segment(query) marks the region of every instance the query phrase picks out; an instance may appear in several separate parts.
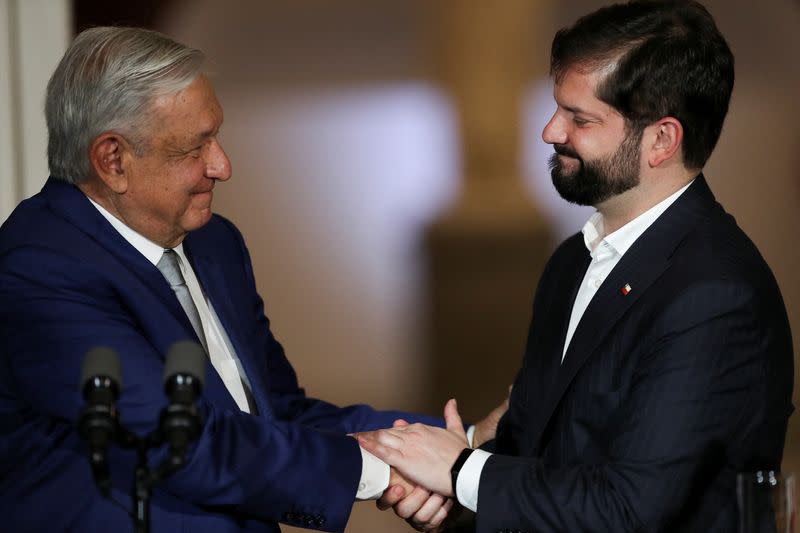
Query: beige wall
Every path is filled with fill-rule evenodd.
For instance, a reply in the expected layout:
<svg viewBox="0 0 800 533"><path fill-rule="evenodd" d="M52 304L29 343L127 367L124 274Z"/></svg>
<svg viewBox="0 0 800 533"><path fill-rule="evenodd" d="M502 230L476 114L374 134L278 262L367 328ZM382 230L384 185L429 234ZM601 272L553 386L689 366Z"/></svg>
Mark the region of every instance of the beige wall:
<svg viewBox="0 0 800 533"><path fill-rule="evenodd" d="M47 136L43 108L46 83L70 40L70 8L68 0L0 0L0 223L8 216L19 201L39 191L47 176L46 148Z"/></svg>
<svg viewBox="0 0 800 533"><path fill-rule="evenodd" d="M164 30L207 51L215 65L216 85L227 115L223 141L233 161L234 179L218 188L217 210L233 219L243 231L253 257L257 278L276 332L309 393L340 403L368 402L381 407L417 408L428 383L421 318L424 293L419 242L422 229L453 197L458 184L460 163L457 121L446 91L437 85L429 8L423 0L349 0L337 2L282 2L197 0L183 4L162 21ZM774 270L789 310L797 354L800 329L800 257L795 245L800 219L800 147L798 141L800 78L800 5L788 0L708 0L709 7L737 57L737 81L731 111L718 148L705 173L720 200L749 234ZM556 29L597 6L600 2L551 0L548 19L539 22L547 36L531 35L531 95L541 92L548 41ZM536 202L550 218L557 234L577 230L587 214L562 205L548 188L532 185ZM358 504L348 532L405 531L407 527L366 504ZM547 104L530 106L524 120L528 151L542 150L538 134L546 119ZM792 418L786 465L800 472L800 415ZM525 165L528 180L549 183L544 165Z"/></svg>

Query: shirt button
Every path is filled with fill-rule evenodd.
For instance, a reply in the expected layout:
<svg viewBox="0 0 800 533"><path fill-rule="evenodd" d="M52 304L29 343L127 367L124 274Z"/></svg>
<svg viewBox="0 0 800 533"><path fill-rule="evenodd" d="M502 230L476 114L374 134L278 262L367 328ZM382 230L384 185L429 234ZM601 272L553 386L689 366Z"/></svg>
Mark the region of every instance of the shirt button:
<svg viewBox="0 0 800 533"><path fill-rule="evenodd" d="M595 287L598 288L602 285L602 280L600 279L596 279L594 283Z"/></svg>
<svg viewBox="0 0 800 533"><path fill-rule="evenodd" d="M362 491L366 489L366 484L362 482L362 483L359 484L359 491Z"/></svg>

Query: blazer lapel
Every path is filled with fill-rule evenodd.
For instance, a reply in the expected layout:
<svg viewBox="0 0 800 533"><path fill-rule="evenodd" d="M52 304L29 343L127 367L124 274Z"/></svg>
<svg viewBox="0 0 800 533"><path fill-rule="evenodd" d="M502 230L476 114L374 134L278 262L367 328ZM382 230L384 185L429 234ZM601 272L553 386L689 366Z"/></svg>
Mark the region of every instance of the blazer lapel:
<svg viewBox="0 0 800 533"><path fill-rule="evenodd" d="M180 304L160 271L114 229L108 221L90 202L83 192L75 186L54 178L49 177L42 190L42 194L46 199L51 210L88 235L91 239L108 252L110 256L104 254L97 256L93 260L103 261L109 258L106 265L97 265L110 271L124 269L138 279L146 288L152 292L176 320L183 325L188 334L194 335L194 330ZM165 350L160 350L163 356Z"/></svg>
<svg viewBox="0 0 800 533"><path fill-rule="evenodd" d="M598 290L583 315L574 333L562 365L557 364L563 349L564 335L553 352L547 351L549 363L555 366L555 372L546 372L546 376L552 377L551 386L545 400L529 427L533 445L538 443L555 410L575 377L590 356L594 355L612 358L617 354L595 354L599 346L624 315L646 292L649 286L658 279L669 266L672 253L690 230L709 214L711 207L716 204L703 176L699 175L694 182L636 241L617 264ZM566 330L575 296L573 295L561 329ZM578 275L577 284L581 282L585 273L586 267ZM631 290L626 294L622 290L627 284Z"/></svg>
<svg viewBox="0 0 800 533"><path fill-rule="evenodd" d="M532 347L533 360L537 362L535 372L540 379L539 386L535 387L535 391L546 392L547 398L561 370L561 357L572 309L582 280L591 261L591 257L582 239L580 235L563 260L565 266L559 269L553 283L554 287L564 287L563 291L548 291L551 295L551 301L546 303L548 309L536 309L545 316L533 318L546 322L537 330L545 337L539 346ZM543 358L541 354L549 354Z"/></svg>
<svg viewBox="0 0 800 533"><path fill-rule="evenodd" d="M265 374L265 370L257 359L252 357L244 336L239 327L241 314L248 311L239 306L243 303L235 303L236 289L227 282L241 273L227 272L224 266L210 254L204 252L204 244L198 239L192 239L190 235L184 242L184 249L192 262L200 284L211 302L218 317L244 370L251 385L251 393L260 415L269 417L271 412L266 394L266 383L261 379Z"/></svg>

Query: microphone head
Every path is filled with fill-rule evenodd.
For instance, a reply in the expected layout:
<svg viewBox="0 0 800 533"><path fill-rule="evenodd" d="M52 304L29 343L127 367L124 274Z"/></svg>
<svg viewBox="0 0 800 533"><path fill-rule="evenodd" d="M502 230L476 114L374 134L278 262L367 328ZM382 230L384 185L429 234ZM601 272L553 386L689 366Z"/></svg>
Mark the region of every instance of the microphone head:
<svg viewBox="0 0 800 533"><path fill-rule="evenodd" d="M112 349L107 347L97 347L92 349L86 354L83 362L80 382L82 387L89 381L96 377L101 376L109 378L117 387L121 388L122 384L121 373L121 367L118 354Z"/></svg>
<svg viewBox="0 0 800 533"><path fill-rule="evenodd" d="M192 376L202 388L204 384L207 358L204 350L198 343L191 341L179 341L171 346L167 354L164 370L164 382L166 386L171 378L178 374Z"/></svg>

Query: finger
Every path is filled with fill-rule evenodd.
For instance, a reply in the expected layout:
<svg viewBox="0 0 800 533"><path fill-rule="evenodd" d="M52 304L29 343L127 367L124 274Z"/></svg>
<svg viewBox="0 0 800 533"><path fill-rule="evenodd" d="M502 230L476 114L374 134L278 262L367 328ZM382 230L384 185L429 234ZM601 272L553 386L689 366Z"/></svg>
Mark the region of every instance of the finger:
<svg viewBox="0 0 800 533"><path fill-rule="evenodd" d="M405 489L399 485L395 485L388 488L383 494L380 499L376 500L376 505L379 510L384 511L392 507L402 500L406 493Z"/></svg>
<svg viewBox="0 0 800 533"><path fill-rule="evenodd" d="M461 435L466 439L463 423L457 409L457 403L455 399L450 399L446 404L444 410L444 416L447 429Z"/></svg>
<svg viewBox="0 0 800 533"><path fill-rule="evenodd" d="M358 434L357 439L369 440L394 449L402 449L404 442L404 432L405 428L398 428L396 429L388 429L365 433Z"/></svg>
<svg viewBox="0 0 800 533"><path fill-rule="evenodd" d="M454 503L452 499L448 499L443 506L438 509L433 517L429 522L429 530L435 529L442 525Z"/></svg>
<svg viewBox="0 0 800 533"><path fill-rule="evenodd" d="M423 488L418 486L407 496L401 500L398 504L394 506L395 513L400 517L406 519L412 518L426 502L430 496L430 492Z"/></svg>
<svg viewBox="0 0 800 533"><path fill-rule="evenodd" d="M402 419L398 419L393 422L393 427L395 428L408 426L409 424L406 420Z"/></svg>
<svg viewBox="0 0 800 533"><path fill-rule="evenodd" d="M388 464L393 465L401 456L400 452L393 448L379 443L376 438L359 435L358 438L358 442L361 447L374 455Z"/></svg>
<svg viewBox="0 0 800 533"><path fill-rule="evenodd" d="M423 504L413 516L412 519L415 523L422 525L428 524L432 518L433 518L446 501L445 498L437 494L432 494Z"/></svg>

